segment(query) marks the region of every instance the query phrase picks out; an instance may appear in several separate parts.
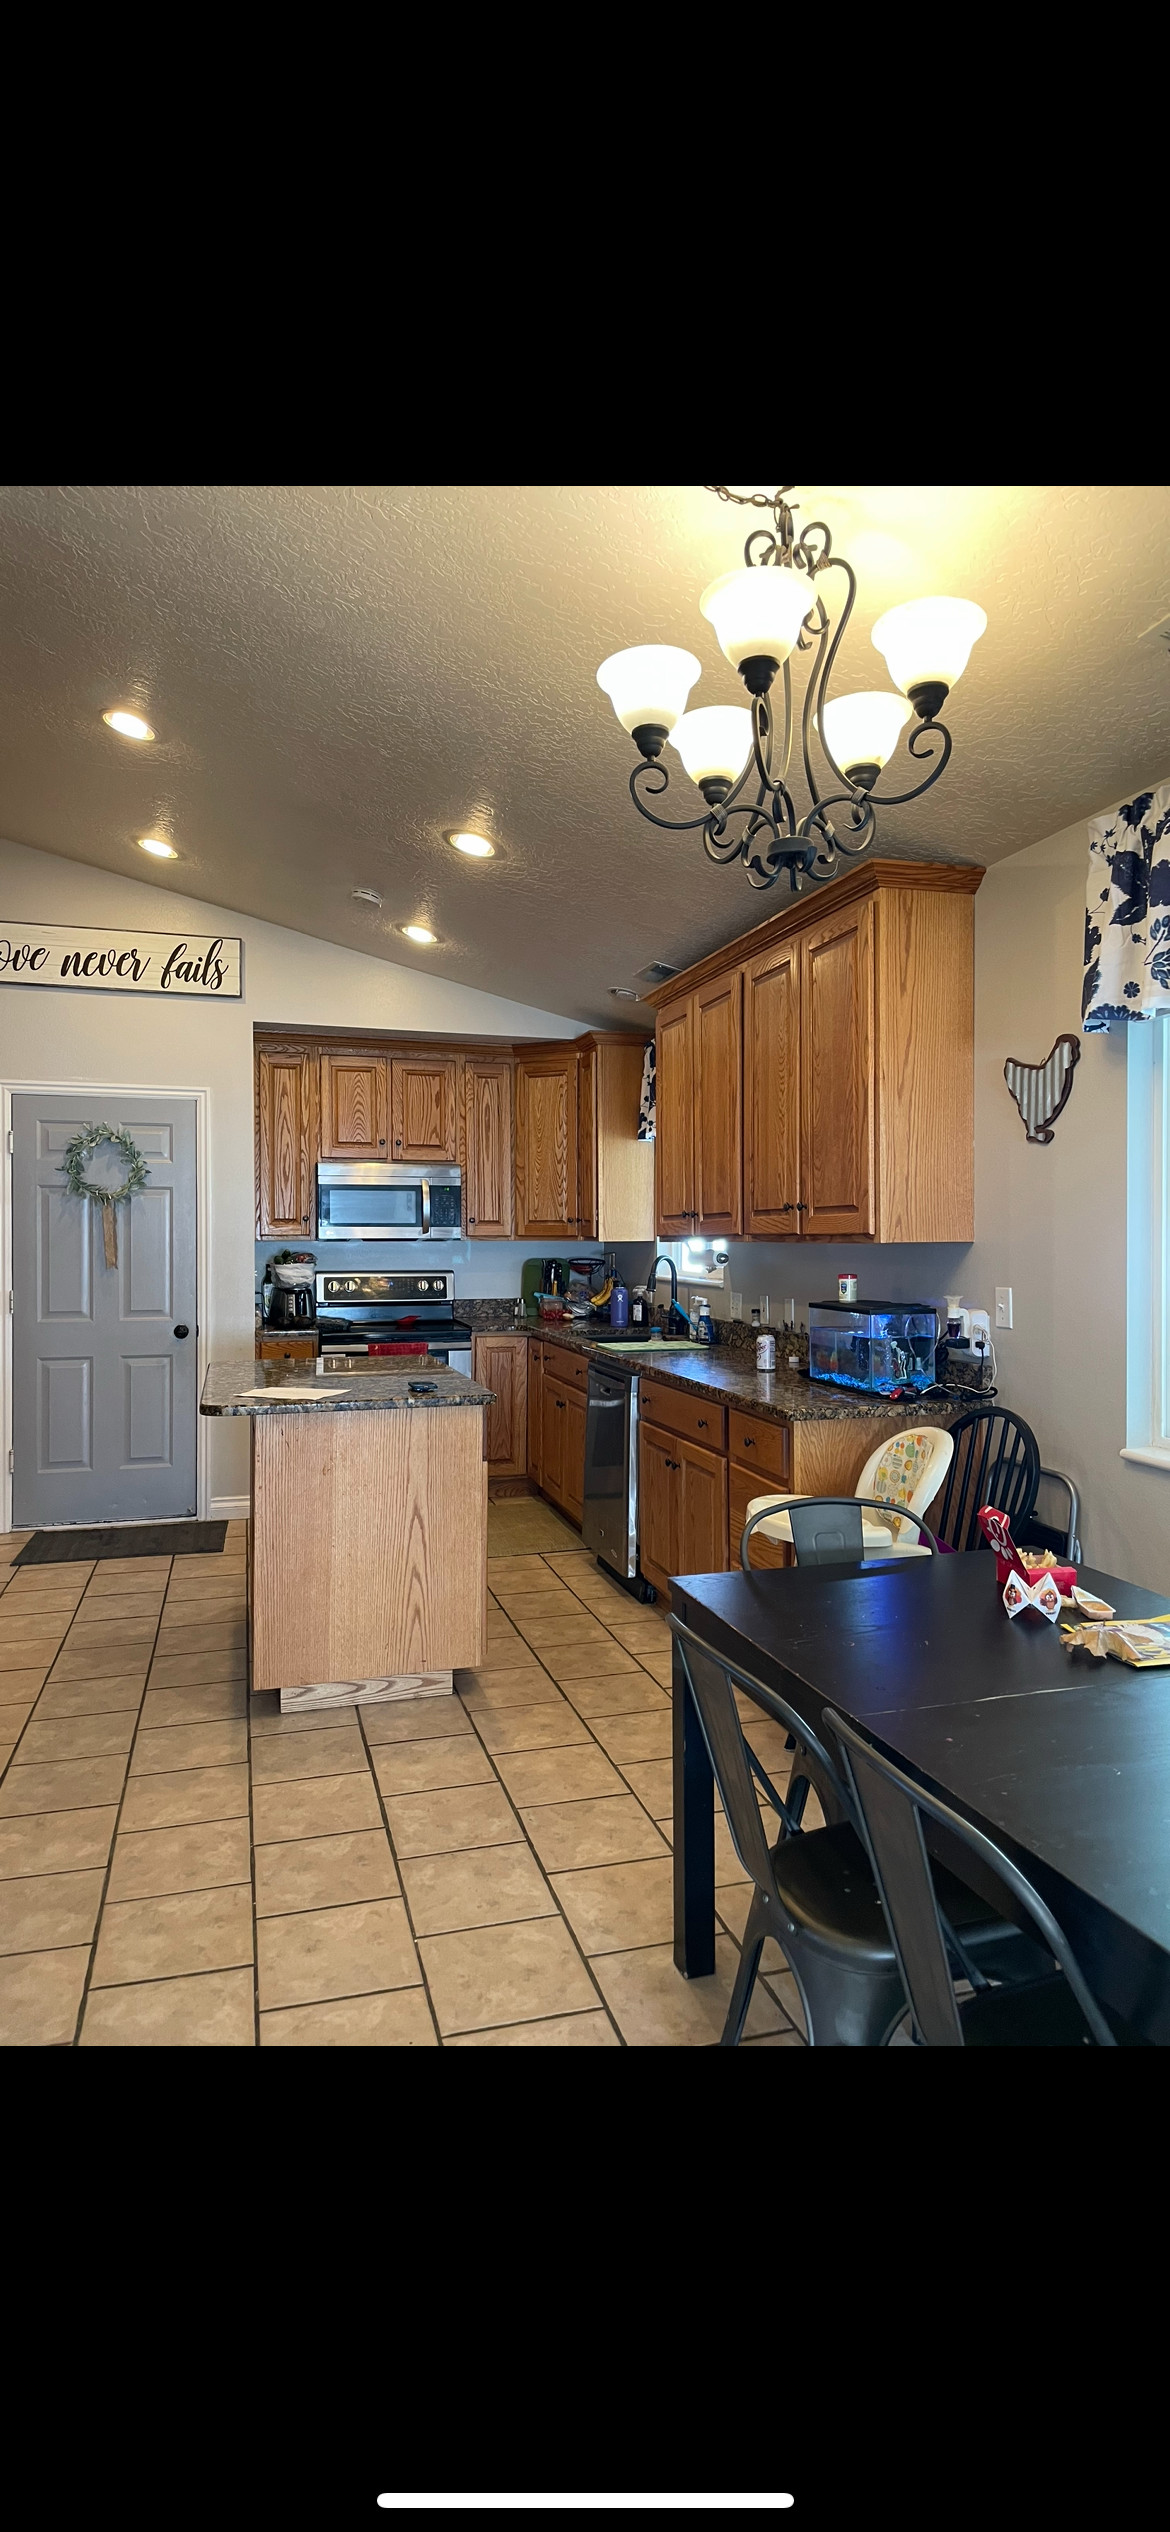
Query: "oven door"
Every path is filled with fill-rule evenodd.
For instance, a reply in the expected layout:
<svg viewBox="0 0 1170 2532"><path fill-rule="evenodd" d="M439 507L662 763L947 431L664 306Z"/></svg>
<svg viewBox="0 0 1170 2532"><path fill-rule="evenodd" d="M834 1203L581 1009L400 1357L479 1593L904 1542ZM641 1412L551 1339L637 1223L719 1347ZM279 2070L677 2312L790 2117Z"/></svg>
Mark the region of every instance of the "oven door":
<svg viewBox="0 0 1170 2532"><path fill-rule="evenodd" d="M417 1167L383 1163L319 1163L317 1171L317 1238L321 1240L418 1240L429 1235L429 1204L426 1183Z"/></svg>

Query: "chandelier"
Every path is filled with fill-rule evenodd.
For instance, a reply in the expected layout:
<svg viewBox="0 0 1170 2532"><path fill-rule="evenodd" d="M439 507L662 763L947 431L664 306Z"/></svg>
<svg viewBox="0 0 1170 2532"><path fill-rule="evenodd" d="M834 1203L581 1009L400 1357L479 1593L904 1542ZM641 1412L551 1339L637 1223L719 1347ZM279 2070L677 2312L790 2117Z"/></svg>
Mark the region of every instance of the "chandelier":
<svg viewBox="0 0 1170 2532"><path fill-rule="evenodd" d="M786 874L792 891L832 878L842 857L857 859L874 840L877 808L901 806L920 797L945 772L953 740L938 716L988 619L970 600L924 597L892 607L874 625L871 638L900 693L884 690L828 698L829 682L856 597L856 575L847 560L833 552L830 529L816 520L797 535L786 484L773 493L707 485L724 502L771 511L771 526L753 528L744 545L744 567L715 579L700 597L699 607L751 697L750 706L686 707L701 662L679 647L648 645L622 650L604 661L596 676L640 754L629 780L633 803L650 823L677 833L702 828L705 853L716 864L743 860L751 886L766 889ZM648 802L668 791L671 770L659 758L668 739L708 807L701 817L662 817ZM800 748L809 809L800 817L788 783L795 727L790 660L792 651L813 653L800 715ZM907 754L930 769L909 789L881 796L874 790L907 722L914 720ZM832 571L844 575L844 592L834 630L822 589ZM818 785L811 744L814 735L832 780ZM771 691L782 671L783 734Z"/></svg>

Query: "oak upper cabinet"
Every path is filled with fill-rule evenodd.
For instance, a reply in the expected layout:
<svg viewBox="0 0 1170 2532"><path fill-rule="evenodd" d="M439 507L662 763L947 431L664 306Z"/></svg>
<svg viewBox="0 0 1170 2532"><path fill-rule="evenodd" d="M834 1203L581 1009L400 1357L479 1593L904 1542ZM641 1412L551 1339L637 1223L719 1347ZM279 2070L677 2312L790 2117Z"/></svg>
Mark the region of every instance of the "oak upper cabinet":
<svg viewBox="0 0 1170 2532"><path fill-rule="evenodd" d="M802 1068L803 1230L805 1234L864 1239L874 1235L874 905L868 898L842 908L805 932L801 940ZM939 1096L945 1100L944 1082L939 1081Z"/></svg>
<svg viewBox="0 0 1170 2532"><path fill-rule="evenodd" d="M661 1237L680 1238L692 1231L696 1222L694 1129L695 1099L694 1020L693 997L689 994L662 1007L657 1022L656 1105L657 1229Z"/></svg>
<svg viewBox="0 0 1170 2532"><path fill-rule="evenodd" d="M694 1150L694 1199L698 1229L707 1235L740 1235L743 1225L741 1094L743 1065L742 1042L742 974L737 968L710 981L695 992L693 1026L695 1086Z"/></svg>
<svg viewBox="0 0 1170 2532"><path fill-rule="evenodd" d="M315 1052L302 1048L283 1049L276 1044L258 1047L256 1066L256 1104L257 1231L259 1238L315 1231L315 1173L318 1132L318 1084Z"/></svg>
<svg viewBox="0 0 1170 2532"><path fill-rule="evenodd" d="M455 1161L457 1157L457 1060L452 1054L418 1054L390 1058L390 1158L394 1161Z"/></svg>
<svg viewBox="0 0 1170 2532"><path fill-rule="evenodd" d="M499 1477L523 1476L526 1467L528 1438L527 1397L528 1340L524 1335L500 1334L477 1334L473 1341L473 1371L475 1380L495 1393L494 1400L485 1412L485 1455L491 1475Z"/></svg>
<svg viewBox="0 0 1170 2532"><path fill-rule="evenodd" d="M800 941L798 937L779 944L746 967L743 974L745 1230L748 1235L775 1239L795 1237L801 1222L800 1033Z"/></svg>
<svg viewBox="0 0 1170 2532"><path fill-rule="evenodd" d="M464 1178L465 1194L465 1229L470 1238L506 1240L512 1238L513 1206L513 1067L509 1058L498 1061L468 1058L465 1070Z"/></svg>
<svg viewBox="0 0 1170 2532"><path fill-rule="evenodd" d="M386 1057L375 1052L353 1052L337 1049L320 1053L320 1156L327 1160L355 1159L385 1161L388 1157L388 1070Z"/></svg>
<svg viewBox="0 0 1170 2532"><path fill-rule="evenodd" d="M516 1066L516 1235L520 1238L572 1238L578 1233L578 1057L574 1050L518 1052Z"/></svg>

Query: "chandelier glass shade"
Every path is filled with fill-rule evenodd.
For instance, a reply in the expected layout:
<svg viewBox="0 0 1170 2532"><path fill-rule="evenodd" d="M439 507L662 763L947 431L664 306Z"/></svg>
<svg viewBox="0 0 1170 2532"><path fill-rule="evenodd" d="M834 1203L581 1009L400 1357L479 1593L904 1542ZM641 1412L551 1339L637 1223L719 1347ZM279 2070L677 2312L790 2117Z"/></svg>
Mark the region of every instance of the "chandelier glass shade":
<svg viewBox="0 0 1170 2532"><path fill-rule="evenodd" d="M678 832L702 829L705 852L717 864L742 859L750 885L765 889L785 875L792 890L833 877L842 856L856 860L873 841L878 807L900 806L921 796L944 772L952 750L951 736L938 717L988 619L970 600L935 597L912 600L885 611L871 635L900 693L882 690L829 698L828 686L856 596L856 576L847 560L833 553L829 528L817 520L797 534L786 494L710 486L725 502L771 511L771 524L748 534L742 568L721 575L702 592L699 607L751 698L749 705L686 707L701 665L689 652L669 646L635 646L606 659L596 676L640 754L629 780L633 803L652 824ZM668 819L652 806L670 786L670 769L660 758L668 738L706 804L703 815ZM810 806L800 815L788 783L797 722L793 701L790 658L806 652L812 656L798 723L801 764ZM874 789L910 721L907 752L921 778L882 799ZM831 779L818 781L812 754L814 737ZM842 593L834 624L825 592ZM782 714L771 690L781 679Z"/></svg>

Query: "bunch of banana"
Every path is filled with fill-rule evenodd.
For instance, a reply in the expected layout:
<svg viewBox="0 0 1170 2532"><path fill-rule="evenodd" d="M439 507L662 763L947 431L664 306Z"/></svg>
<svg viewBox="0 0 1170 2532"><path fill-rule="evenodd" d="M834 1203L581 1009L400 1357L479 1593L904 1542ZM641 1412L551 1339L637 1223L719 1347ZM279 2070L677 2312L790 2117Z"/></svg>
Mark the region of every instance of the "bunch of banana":
<svg viewBox="0 0 1170 2532"><path fill-rule="evenodd" d="M607 1304L614 1289L614 1278L609 1276L601 1290L596 1294L591 1296L590 1305L594 1310L599 1310Z"/></svg>

